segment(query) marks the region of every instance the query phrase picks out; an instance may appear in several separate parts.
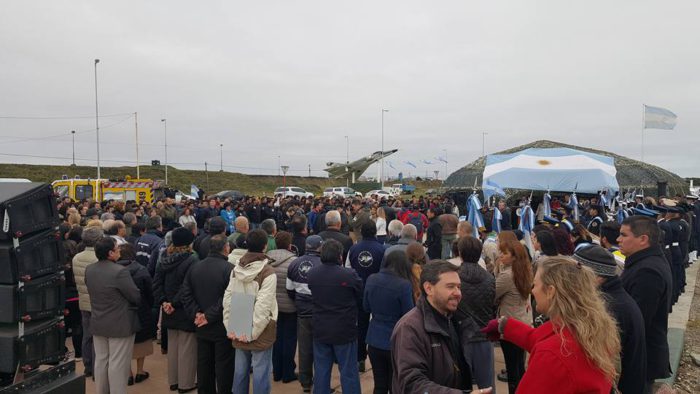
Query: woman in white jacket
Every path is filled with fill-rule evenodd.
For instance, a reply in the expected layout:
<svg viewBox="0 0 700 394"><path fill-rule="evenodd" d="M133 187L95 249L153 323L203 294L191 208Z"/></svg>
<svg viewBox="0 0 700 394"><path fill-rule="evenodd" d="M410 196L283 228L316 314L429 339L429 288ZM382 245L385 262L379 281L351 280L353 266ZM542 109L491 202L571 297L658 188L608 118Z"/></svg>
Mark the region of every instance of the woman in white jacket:
<svg viewBox="0 0 700 394"><path fill-rule="evenodd" d="M271 389L270 377L272 366L272 349L276 336L276 322L278 314L278 309L276 297L276 285L277 279L273 268L268 264L270 260L265 254L267 243L267 233L263 230L255 230L248 233L246 240L249 252L242 256L232 272L229 284L224 294L223 305L223 322L226 327L228 335L236 349L235 367L233 389L234 394L247 394L249 389L249 373L252 363L253 373L253 387L255 393L270 393ZM245 334L232 332L229 325L231 299L238 293L255 295L251 338L247 338Z"/></svg>

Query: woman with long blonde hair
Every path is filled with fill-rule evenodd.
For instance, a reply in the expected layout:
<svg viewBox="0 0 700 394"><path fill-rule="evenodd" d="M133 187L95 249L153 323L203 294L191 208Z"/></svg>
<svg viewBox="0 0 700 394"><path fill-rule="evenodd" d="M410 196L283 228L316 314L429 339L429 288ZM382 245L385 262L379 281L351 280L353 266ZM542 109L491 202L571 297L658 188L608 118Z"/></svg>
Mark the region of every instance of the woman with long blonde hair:
<svg viewBox="0 0 700 394"><path fill-rule="evenodd" d="M529 301L532 284L532 269L526 249L518 240L513 231L504 231L499 234L498 245L500 255L497 261L498 266L495 284L495 304L497 308L497 316L505 316L516 319L528 325L532 323L531 306ZM523 350L507 340L501 340L501 346L506 366L509 393L514 394L525 371L525 355Z"/></svg>
<svg viewBox="0 0 700 394"><path fill-rule="evenodd" d="M619 360L620 342L616 322L610 315L596 285L595 274L588 268L567 257L549 257L540 262L534 280L532 293L536 299L538 312L548 315L551 319L536 329L514 319L506 317L491 321L482 331L492 339L504 338L531 353L528 367L519 384L518 393L609 393L617 376L616 366Z"/></svg>

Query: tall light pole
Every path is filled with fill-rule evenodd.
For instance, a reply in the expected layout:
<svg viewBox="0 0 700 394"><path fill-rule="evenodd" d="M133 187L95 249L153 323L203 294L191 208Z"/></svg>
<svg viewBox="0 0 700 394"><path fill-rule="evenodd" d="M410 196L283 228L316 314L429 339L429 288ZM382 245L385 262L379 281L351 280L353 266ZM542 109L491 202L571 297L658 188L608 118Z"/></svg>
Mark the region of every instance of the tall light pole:
<svg viewBox="0 0 700 394"><path fill-rule="evenodd" d="M76 166L75 159L75 135L76 131L74 130L71 131L72 137L72 166Z"/></svg>
<svg viewBox="0 0 700 394"><path fill-rule="evenodd" d="M382 108L381 117L381 147L382 155L380 169L380 188L383 189L384 185L384 159L383 155L384 151L384 114L385 112L389 112L389 110L387 109Z"/></svg>
<svg viewBox="0 0 700 394"><path fill-rule="evenodd" d="M164 143L165 163L165 183L167 186L168 182L168 159L167 152L168 154L167 147L167 119L161 119L161 123L162 121L164 125Z"/></svg>
<svg viewBox="0 0 700 394"><path fill-rule="evenodd" d="M220 172L223 172L223 144L220 144Z"/></svg>
<svg viewBox="0 0 700 394"><path fill-rule="evenodd" d="M349 138L346 134L346 136L344 136L346 141L346 164L349 164ZM349 174L347 174L348 168L346 165L346 187L349 187Z"/></svg>
<svg viewBox="0 0 700 394"><path fill-rule="evenodd" d="M137 112L134 112L135 122L135 135L136 157L136 163L137 179L140 179L140 169L139 152L139 148L138 127L138 121Z"/></svg>
<svg viewBox="0 0 700 394"><path fill-rule="evenodd" d="M447 166L448 166L447 151L446 149L443 149L444 154L444 158L445 170L444 177L445 181L448 175L448 173Z"/></svg>
<svg viewBox="0 0 700 394"><path fill-rule="evenodd" d="M94 68L95 90L95 108L96 132L97 154L97 178L100 179L101 177L100 152L99 124L98 105L98 96L97 73L97 65L100 60L98 59L94 59Z"/></svg>
<svg viewBox="0 0 700 394"><path fill-rule="evenodd" d="M482 132L482 157L485 156L485 136L489 133L485 132Z"/></svg>
<svg viewBox="0 0 700 394"><path fill-rule="evenodd" d="M279 154L278 156L278 178L280 175L281 163L281 159Z"/></svg>

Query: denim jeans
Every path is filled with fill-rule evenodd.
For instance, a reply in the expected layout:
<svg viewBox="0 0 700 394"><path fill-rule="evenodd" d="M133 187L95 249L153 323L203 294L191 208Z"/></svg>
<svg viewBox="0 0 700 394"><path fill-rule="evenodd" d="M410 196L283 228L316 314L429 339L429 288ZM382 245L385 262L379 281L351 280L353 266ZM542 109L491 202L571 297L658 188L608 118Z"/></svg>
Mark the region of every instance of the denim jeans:
<svg viewBox="0 0 700 394"><path fill-rule="evenodd" d="M249 394L249 382L251 363L253 371L253 394L269 394L271 391L272 353L272 348L260 351L251 351L236 349L235 353L235 367L232 394Z"/></svg>
<svg viewBox="0 0 700 394"><path fill-rule="evenodd" d="M353 341L342 345L336 345L326 344L314 341L314 374L313 394L329 394L332 368L335 358L339 365L342 390L344 394L361 394L357 356L357 341Z"/></svg>

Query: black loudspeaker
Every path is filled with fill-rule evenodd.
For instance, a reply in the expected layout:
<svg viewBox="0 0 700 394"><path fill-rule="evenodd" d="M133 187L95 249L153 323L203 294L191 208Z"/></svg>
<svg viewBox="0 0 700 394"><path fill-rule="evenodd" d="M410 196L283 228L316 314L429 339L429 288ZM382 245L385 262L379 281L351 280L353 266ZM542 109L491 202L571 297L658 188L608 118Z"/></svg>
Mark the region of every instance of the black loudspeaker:
<svg viewBox="0 0 700 394"><path fill-rule="evenodd" d="M40 365L59 362L64 356L64 345L65 339L63 319L50 319L42 321L25 324L23 336L19 331L18 324L6 325L0 325L0 369L0 373L14 373L17 367L24 371L30 371Z"/></svg>
<svg viewBox="0 0 700 394"><path fill-rule="evenodd" d="M24 237L19 241L19 245L15 247L13 241L0 241L0 284L14 285L21 281L26 282L45 275L56 273L63 270L64 250L58 232L50 229L40 233Z"/></svg>
<svg viewBox="0 0 700 394"><path fill-rule="evenodd" d="M51 186L43 183L0 183L0 240L8 240L12 238L20 238L28 234L58 226L60 222L58 216L55 197Z"/></svg>
<svg viewBox="0 0 700 394"><path fill-rule="evenodd" d="M666 181L658 181L657 184L657 192L658 192L657 196L659 197L664 196L668 197L667 190L668 189L667 186L668 185Z"/></svg>
<svg viewBox="0 0 700 394"><path fill-rule="evenodd" d="M53 318L63 316L65 295L64 276L59 273L28 281L21 286L17 285L0 285L0 323L29 322L47 318Z"/></svg>

